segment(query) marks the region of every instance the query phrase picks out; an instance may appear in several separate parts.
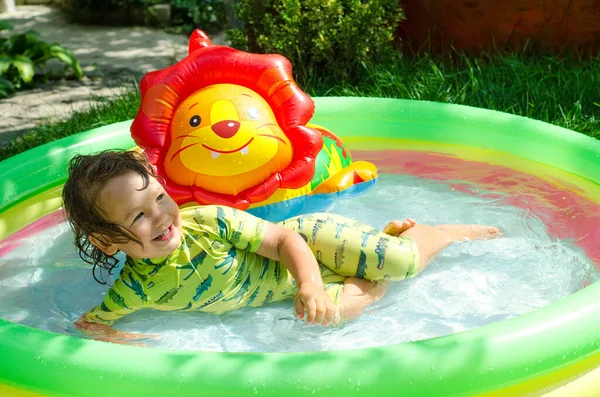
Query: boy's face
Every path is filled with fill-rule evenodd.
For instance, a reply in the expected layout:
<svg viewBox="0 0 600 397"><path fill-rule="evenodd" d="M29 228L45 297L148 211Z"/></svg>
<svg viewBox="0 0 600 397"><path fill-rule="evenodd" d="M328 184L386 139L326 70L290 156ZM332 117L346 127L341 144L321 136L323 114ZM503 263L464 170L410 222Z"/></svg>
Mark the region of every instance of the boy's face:
<svg viewBox="0 0 600 397"><path fill-rule="evenodd" d="M103 211L109 216L109 220L124 227L134 234L143 245L130 241L124 244L110 243L107 247L91 236L90 241L108 255L113 255L119 250L136 259L165 257L173 252L180 245L182 233L181 220L178 206L165 191L155 178L151 177L148 188L143 189L143 179L139 174L129 173L110 180L99 193L98 204Z"/></svg>

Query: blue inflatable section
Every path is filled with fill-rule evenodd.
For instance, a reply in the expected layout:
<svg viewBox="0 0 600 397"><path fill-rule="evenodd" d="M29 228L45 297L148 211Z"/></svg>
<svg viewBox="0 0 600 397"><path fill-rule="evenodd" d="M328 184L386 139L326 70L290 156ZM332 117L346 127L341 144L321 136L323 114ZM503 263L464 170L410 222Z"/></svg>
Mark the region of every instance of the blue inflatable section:
<svg viewBox="0 0 600 397"><path fill-rule="evenodd" d="M377 179L354 185L342 191L333 193L302 196L288 200L264 206L248 209L247 212L266 220L273 222L278 222L296 216L309 213L322 212L331 209L337 200L350 198L364 192L373 186Z"/></svg>

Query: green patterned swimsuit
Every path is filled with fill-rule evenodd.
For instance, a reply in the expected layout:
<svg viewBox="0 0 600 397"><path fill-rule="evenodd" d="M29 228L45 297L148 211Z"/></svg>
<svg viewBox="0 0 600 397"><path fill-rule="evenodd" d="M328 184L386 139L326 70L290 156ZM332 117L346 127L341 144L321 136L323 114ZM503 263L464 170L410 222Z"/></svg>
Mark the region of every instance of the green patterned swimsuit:
<svg viewBox="0 0 600 397"><path fill-rule="evenodd" d="M284 265L256 254L263 239L267 222L243 211L221 206L196 206L182 209L183 241L179 248L166 258L136 260L128 256L120 275L108 291L102 303L86 314L88 321L110 324L123 316L143 308L151 308L164 311L191 310L220 313L248 306L255 307L293 297L297 291L294 280ZM370 280L401 279L415 275L418 268L418 250L412 241L406 238L391 237L370 227L337 215L323 213L300 216L283 221L280 225L295 230L304 238L318 260L327 292L338 304L345 278L354 276Z"/></svg>

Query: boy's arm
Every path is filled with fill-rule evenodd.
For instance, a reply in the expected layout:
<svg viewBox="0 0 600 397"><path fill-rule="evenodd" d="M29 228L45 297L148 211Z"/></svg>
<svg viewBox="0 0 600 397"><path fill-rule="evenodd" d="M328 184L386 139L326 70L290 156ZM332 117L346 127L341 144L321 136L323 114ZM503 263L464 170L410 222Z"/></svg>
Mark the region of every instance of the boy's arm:
<svg viewBox="0 0 600 397"><path fill-rule="evenodd" d="M154 338L153 335L138 334L119 331L106 324L88 321L86 316L92 311L90 311L79 318L75 323L76 327L92 337L92 339L99 341L121 344L126 344L144 346L142 343L130 342L128 341L143 339Z"/></svg>
<svg viewBox="0 0 600 397"><path fill-rule="evenodd" d="M151 338L152 336L140 334L129 333L116 330L111 327L115 321L144 307L144 302L136 292L132 289L123 281L123 277L127 278L131 284L136 284L137 280L130 271L123 270L120 276L108 290L101 304L88 311L75 322L75 326L89 335L95 340L123 344L124 343L142 345L138 343L128 343L127 341L138 339Z"/></svg>
<svg viewBox="0 0 600 397"><path fill-rule="evenodd" d="M298 286L298 293L295 299L295 310L299 319L303 319L305 311L307 315L306 322L310 324L319 323L326 325L333 321L338 322L338 312L330 296L324 291L323 284L318 264L313 254L307 244L298 234L293 231L272 223L266 223L263 239L258 249L257 254L283 263L295 279Z"/></svg>
<svg viewBox="0 0 600 397"><path fill-rule="evenodd" d="M324 290L318 264L308 245L298 234L293 231L263 220L243 211L223 206L202 206L187 210L182 210L182 214L193 215L194 222L189 222L188 226L192 231L195 227L200 232L207 228L212 230L215 235L228 241L239 249L254 252L261 256L280 261L285 265L296 281L299 289L295 299L295 307L298 318L302 320L307 312L306 321L310 323L318 323L327 324L338 317L338 309L333 303L331 298Z"/></svg>

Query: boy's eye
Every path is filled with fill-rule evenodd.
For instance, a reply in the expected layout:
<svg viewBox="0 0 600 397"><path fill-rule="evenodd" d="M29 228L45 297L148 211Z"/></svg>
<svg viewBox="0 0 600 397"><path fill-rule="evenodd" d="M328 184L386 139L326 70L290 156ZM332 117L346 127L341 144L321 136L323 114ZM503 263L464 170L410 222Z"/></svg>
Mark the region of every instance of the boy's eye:
<svg viewBox="0 0 600 397"><path fill-rule="evenodd" d="M141 218L144 214L145 213L141 212L137 214L133 221L134 222Z"/></svg>
<svg viewBox="0 0 600 397"><path fill-rule="evenodd" d="M157 201L161 200L164 196L164 193L159 195L158 194Z"/></svg>

